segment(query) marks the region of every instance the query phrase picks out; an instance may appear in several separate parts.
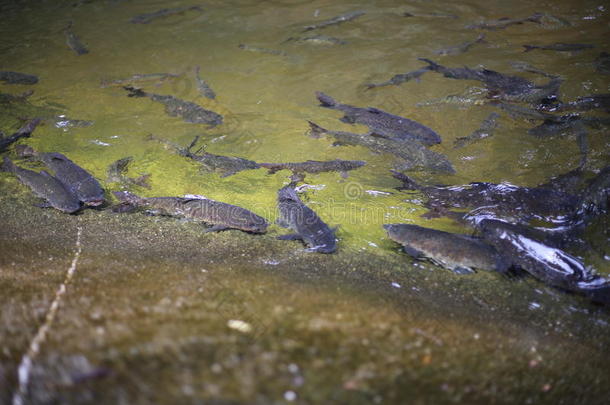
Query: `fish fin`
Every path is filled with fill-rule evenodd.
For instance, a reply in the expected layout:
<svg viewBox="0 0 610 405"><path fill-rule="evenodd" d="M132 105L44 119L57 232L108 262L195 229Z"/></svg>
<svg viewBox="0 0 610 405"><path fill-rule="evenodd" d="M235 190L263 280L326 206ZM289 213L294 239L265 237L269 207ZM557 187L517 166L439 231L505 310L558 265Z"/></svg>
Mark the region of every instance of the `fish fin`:
<svg viewBox="0 0 610 405"><path fill-rule="evenodd" d="M414 248L409 246L403 245L403 249L405 252L406 253L414 258L418 259L424 257L424 253Z"/></svg>
<svg viewBox="0 0 610 405"><path fill-rule="evenodd" d="M320 106L327 107L331 108L337 106L338 104L333 98L319 91L315 93L317 98L320 102Z"/></svg>
<svg viewBox="0 0 610 405"><path fill-rule="evenodd" d="M356 122L354 117L346 114L344 117L340 118L340 122L341 121L345 123L354 124Z"/></svg>
<svg viewBox="0 0 610 405"><path fill-rule="evenodd" d="M367 107L366 110L371 113L375 114L379 114L383 113L383 111L377 108L373 107Z"/></svg>
<svg viewBox="0 0 610 405"><path fill-rule="evenodd" d="M276 238L279 240L302 240L302 237L298 234L287 234L285 235L281 235Z"/></svg>
<svg viewBox="0 0 610 405"><path fill-rule="evenodd" d="M333 147L339 146L343 146L347 145L347 143L339 141L334 141L332 144Z"/></svg>
<svg viewBox="0 0 610 405"><path fill-rule="evenodd" d="M293 173L289 178L291 182L292 185L293 183L296 187L296 183L301 182L303 182L305 178L305 175L302 173Z"/></svg>
<svg viewBox="0 0 610 405"><path fill-rule="evenodd" d="M422 61L429 64L430 71L431 70L435 71L441 68L443 67L435 62L434 62L429 59L425 58L418 58L418 60Z"/></svg>
<svg viewBox="0 0 610 405"><path fill-rule="evenodd" d="M233 228L223 225L216 225L214 226L213 226L204 230L205 233L212 232L217 232L227 230Z"/></svg>
<svg viewBox="0 0 610 405"><path fill-rule="evenodd" d="M463 275L476 274L476 271L472 268L465 266L456 266L456 267L452 269L452 272L458 275Z"/></svg>
<svg viewBox="0 0 610 405"><path fill-rule="evenodd" d="M345 179L348 178L349 175L347 171L341 171L340 173L339 171L341 178Z"/></svg>
<svg viewBox="0 0 610 405"><path fill-rule="evenodd" d="M129 92L128 97L146 97L147 95L143 90L130 86L123 86L123 89L127 90Z"/></svg>
<svg viewBox="0 0 610 405"><path fill-rule="evenodd" d="M390 139L389 137L385 136L373 131L372 131L367 134L370 136L379 138Z"/></svg>
<svg viewBox="0 0 610 405"><path fill-rule="evenodd" d="M309 136L313 138L320 138L324 133L328 132L327 130L316 124L311 121L308 121L310 127Z"/></svg>

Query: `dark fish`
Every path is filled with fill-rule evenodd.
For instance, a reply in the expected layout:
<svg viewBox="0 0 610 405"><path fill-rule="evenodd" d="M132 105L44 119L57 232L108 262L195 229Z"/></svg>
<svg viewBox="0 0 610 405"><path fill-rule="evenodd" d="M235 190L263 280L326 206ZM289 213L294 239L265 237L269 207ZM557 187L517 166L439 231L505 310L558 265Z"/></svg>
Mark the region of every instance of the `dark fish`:
<svg viewBox="0 0 610 405"><path fill-rule="evenodd" d="M304 175L304 173L317 173L333 171L340 172L344 178L347 176L347 171L353 170L363 166L367 163L363 161L344 160L336 159L329 161L319 161L309 160L304 162L290 163L260 163L261 167L268 169L268 173L271 174L281 170L289 170L293 172L293 175Z"/></svg>
<svg viewBox="0 0 610 405"><path fill-rule="evenodd" d="M460 44L441 49L434 51L435 54L440 55L455 55L460 54L466 52L474 45L478 43L484 42L485 34L480 34L476 39L469 41L464 42Z"/></svg>
<svg viewBox="0 0 610 405"><path fill-rule="evenodd" d="M173 78L179 77L179 75L168 73L152 73L150 74L135 74L129 78L112 80L106 79L102 79L100 83L100 87L119 86L123 86L127 84L131 84L150 81L157 81L158 85L168 79Z"/></svg>
<svg viewBox="0 0 610 405"><path fill-rule="evenodd" d="M365 12L361 11L356 11L340 15L331 19L314 24L305 26L303 32L309 31L311 30L323 28L333 25L341 24L341 23L353 20L365 14Z"/></svg>
<svg viewBox="0 0 610 405"><path fill-rule="evenodd" d="M134 185L150 189L151 187L148 181L150 174L143 175L136 178L129 177L125 174L127 171L129 166L133 160L133 157L129 156L118 160L110 164L107 169L107 181L112 183L113 182L120 183L124 185Z"/></svg>
<svg viewBox="0 0 610 405"><path fill-rule="evenodd" d="M493 131L498 127L497 119L501 116L493 111L482 123L479 129L476 130L468 136L455 139L454 148L460 148L477 141L491 136L493 135Z"/></svg>
<svg viewBox="0 0 610 405"><path fill-rule="evenodd" d="M592 296L597 300L608 303L610 302L610 282L592 273L581 260L550 244L538 240L530 228L495 220L486 219L480 222L480 228L484 239L500 251L504 252L510 259L513 264L526 271L536 278L551 286L565 290Z"/></svg>
<svg viewBox="0 0 610 405"><path fill-rule="evenodd" d="M201 95L209 99L215 99L216 95L215 93L204 80L200 78L200 67L196 65L195 70L195 76L197 84L198 89Z"/></svg>
<svg viewBox="0 0 610 405"><path fill-rule="evenodd" d="M285 42L295 41L295 42L311 44L316 45L345 45L347 42L338 38L328 36L324 35L312 35L314 36L298 37L291 37L284 41Z"/></svg>
<svg viewBox="0 0 610 405"><path fill-rule="evenodd" d="M72 23L71 21L64 31L66 36L66 42L70 49L72 49L77 55L81 55L89 53L89 51L72 30Z"/></svg>
<svg viewBox="0 0 610 405"><path fill-rule="evenodd" d="M425 258L440 266L461 274L473 273L477 269L502 272L506 272L510 266L509 261L498 253L493 247L487 244L480 239L461 234L455 234L409 224L388 224L383 226L392 240L403 245L406 253L418 259Z"/></svg>
<svg viewBox="0 0 610 405"><path fill-rule="evenodd" d="M78 198L57 179L45 171L39 173L16 166L9 158L5 156L3 161L2 170L14 173L21 182L27 186L39 197L44 199L52 207L67 213L73 213L77 211L81 208L81 203Z"/></svg>
<svg viewBox="0 0 610 405"><path fill-rule="evenodd" d="M240 49L252 52L261 53L280 56L287 56L287 53L283 51L253 46L246 44L239 44L238 46Z"/></svg>
<svg viewBox="0 0 610 405"><path fill-rule="evenodd" d="M558 43L547 45L523 45L525 52L529 52L536 49L541 50L548 50L564 52L571 52L580 51L586 49L590 49L594 47L594 45L588 44L580 44Z"/></svg>
<svg viewBox="0 0 610 405"><path fill-rule="evenodd" d="M533 218L555 223L565 223L572 219L577 210L580 198L575 195L568 194L552 189L540 187L520 187L507 183L498 184L481 182L474 182L466 185L450 186L422 186L406 175L393 171L393 176L403 182L402 190L418 190L428 198L427 207L432 208L451 208L476 210L468 215L479 214L483 212L489 212L496 217L527 221ZM479 217L473 216L473 220L477 221Z"/></svg>
<svg viewBox="0 0 610 405"><path fill-rule="evenodd" d="M404 17L421 17L442 18L446 18L455 19L459 18L457 15L453 14L442 13L434 12L426 13L414 12L416 13L409 12L405 12L401 15Z"/></svg>
<svg viewBox="0 0 610 405"><path fill-rule="evenodd" d="M211 226L207 231L219 231L227 229L235 229L255 233L265 233L268 225L266 220L250 211L241 207L205 198L156 197L146 198L127 192L123 191L113 193L122 203L145 209L154 214L196 220Z"/></svg>
<svg viewBox="0 0 610 405"><path fill-rule="evenodd" d="M594 64L598 73L606 74L610 74L610 53L605 52L601 52L596 59L595 58Z"/></svg>
<svg viewBox="0 0 610 405"><path fill-rule="evenodd" d="M536 13L528 17L519 19L513 19L505 17L499 19L486 21L479 23L472 24L465 27L465 28L470 29L475 29L498 30L503 29L509 26L522 24L526 22L532 22L540 24L542 19L545 15L541 13Z"/></svg>
<svg viewBox="0 0 610 405"><path fill-rule="evenodd" d="M556 95L562 82L561 78L553 78L546 85L538 86L528 80L518 76L507 75L488 69L471 69L467 67L461 68L449 68L442 66L437 63L425 58L418 59L428 63L431 70L442 74L448 78L466 80L474 80L483 82L486 86L492 97L508 100L518 101L533 102Z"/></svg>
<svg viewBox="0 0 610 405"><path fill-rule="evenodd" d="M289 185L283 188L278 191L278 201L279 217L277 221L278 225L283 227L292 229L295 233L278 237L281 239L290 240L298 239L302 240L309 246L308 250L321 253L333 253L336 249L336 239L333 230L328 227L318 216L314 211L302 203L293 187Z"/></svg>
<svg viewBox="0 0 610 405"><path fill-rule="evenodd" d="M563 132L570 131L576 127L583 124L583 119L579 116L574 114L570 114L559 117L553 116L546 119L539 125L528 130L528 134L540 137L545 137L559 134Z"/></svg>
<svg viewBox="0 0 610 405"><path fill-rule="evenodd" d="M363 146L368 148L377 153L388 153L400 158L397 167L401 167L405 170L426 169L448 173L454 173L455 171L450 163L444 155L431 151L423 145L418 142L406 142L364 134L360 134L338 131L331 131L323 128L314 123L309 121L310 129L310 134L316 138L324 134L328 134L336 139L335 145L348 145Z"/></svg>
<svg viewBox="0 0 610 405"><path fill-rule="evenodd" d="M188 7L165 8L154 12L141 14L137 15L130 19L130 22L136 24L147 24L156 19L178 14L188 11L195 10L200 11L204 11L198 6L192 6Z"/></svg>
<svg viewBox="0 0 610 405"><path fill-rule="evenodd" d="M387 81L379 83L371 83L365 85L368 89L392 85L399 85L403 83L408 81L413 80L419 81L419 77L420 77L425 73L431 70L429 66L402 74L395 75Z"/></svg>
<svg viewBox="0 0 610 405"><path fill-rule="evenodd" d="M41 119L37 118L32 120L31 120L17 131L11 135L7 137L0 137L0 152L4 151L13 143L20 139L20 138L29 137L35 129L40 123Z"/></svg>
<svg viewBox="0 0 610 405"><path fill-rule="evenodd" d="M10 71L0 71L0 81L3 81L9 84L25 84L29 85L36 84L39 80L37 76L33 75L16 72Z"/></svg>
<svg viewBox="0 0 610 405"><path fill-rule="evenodd" d="M375 108L363 108L355 107L339 103L329 96L321 92L316 92L316 96L320 102L322 107L334 109L344 112L345 116L340 120L347 123L358 123L368 126L372 133L382 137L402 141L416 141L426 145L433 145L441 142L441 137L431 129L424 125L410 119L394 115Z"/></svg>
<svg viewBox="0 0 610 405"><path fill-rule="evenodd" d="M163 143L171 147L180 155L191 159L201 164L202 169L211 172L218 172L223 177L227 177L244 170L248 170L257 169L261 167L258 163L250 160L238 157L218 155L206 152L201 148L195 152L190 152L194 146L198 141L199 136L196 137L186 149L162 139L150 135L150 139Z"/></svg>
<svg viewBox="0 0 610 405"><path fill-rule="evenodd" d="M181 117L185 122L194 123L206 124L212 127L222 124L223 118L220 114L207 110L200 106L192 102L185 101L174 97L170 95L161 95L152 93L148 93L132 87L124 87L124 89L130 92L129 97L147 97L154 101L158 102L164 105L167 114L174 117Z"/></svg>
<svg viewBox="0 0 610 405"><path fill-rule="evenodd" d="M54 153L41 153L37 154L37 158L44 162L46 166L54 172L56 178L68 189L72 191L81 202L88 206L98 206L105 202L103 189L97 180L87 171L70 160L64 154L52 152Z"/></svg>
<svg viewBox="0 0 610 405"><path fill-rule="evenodd" d="M553 111L586 111L594 109L602 109L606 112L610 112L610 94L597 94L586 96L579 97L574 101L566 103L561 104Z"/></svg>

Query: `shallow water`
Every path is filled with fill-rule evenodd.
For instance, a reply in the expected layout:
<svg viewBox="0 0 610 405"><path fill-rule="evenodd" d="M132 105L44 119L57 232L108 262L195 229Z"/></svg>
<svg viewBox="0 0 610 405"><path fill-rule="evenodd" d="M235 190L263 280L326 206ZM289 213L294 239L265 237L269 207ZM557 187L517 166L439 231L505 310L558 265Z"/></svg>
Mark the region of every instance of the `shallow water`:
<svg viewBox="0 0 610 405"><path fill-rule="evenodd" d="M428 264L414 263L384 236L383 223L408 222L450 231L468 231L448 219L423 220L421 198L395 191L399 183L389 175L392 159L360 147L333 147L331 138L309 138L307 119L334 130L365 132L366 127L340 123L341 112L319 107L314 92L320 90L349 105L374 107L421 122L442 135L443 143L431 148L447 156L456 169L456 175L413 174L421 182L455 184L489 180L531 187L578 166L580 155L573 133L541 140L526 133L534 124L487 105L438 105L418 108L418 103L460 93L481 83L447 79L433 72L401 85L366 90L365 83L380 82L424 66L417 57L427 57L449 67L477 66L522 76L541 84L549 79L512 70L511 61L523 61L565 79L560 91L563 99L610 91L608 76L596 72L592 60L610 48L610 18L604 2L453 2L343 1L210 1L193 10L144 24L130 24L129 19L138 14L196 3L149 1L2 2L0 68L39 75L41 81L34 86L0 84L0 92L16 94L34 89L30 104L55 108L70 118L94 121L88 128L59 128L47 122L26 143L37 150L62 152L104 181L108 164L120 158L134 156L129 175L151 174L151 189L133 189L146 197L196 194L242 206L274 222L277 190L289 182L286 170L269 176L262 168L227 177L201 172L197 164L146 138L151 134L185 146L198 134L207 152L243 157L260 162L348 159L365 160L368 164L343 178L337 173L306 175L307 183L318 187L302 197L331 226L339 225L340 252L335 255L306 255L298 242L273 242L280 229L260 237L233 232L201 235L199 226L137 215L119 219L109 213L87 212L75 218L33 208L30 194L7 174L1 174L3 234L2 257L3 312L0 402L14 396L17 384L16 367L36 331L72 257L77 225L84 229L81 265L38 360L28 392L33 401L91 402L96 394L112 402L215 401L209 403L318 403L330 400L340 403L399 402L407 397L419 402L497 401L600 402L608 395L608 366L597 362L608 353L608 312L581 299L550 289L531 279L513 281L488 273L461 278ZM165 115L162 105L145 98L130 98L120 86L101 87L101 81L161 72L179 75L176 79L136 84L147 91L193 101L224 116L224 124L212 129ZM458 55L438 56L432 51L475 39L479 31L464 28L468 24L502 17L523 18L541 11L563 19L511 26L504 30L485 31L485 41ZM579 252L602 274L609 274L607 217L594 223L588 237L596 253ZM589 129L588 169L597 170L609 164L607 128ZM494 136L460 149L452 149L454 139L470 135L493 110L501 114ZM596 48L575 53L540 51L523 52L523 43L587 42ZM226 326L230 318L244 317L240 302L247 302L247 323L263 317L267 332L252 340L257 331L241 334ZM75 384L63 374L88 368L83 361L112 370L112 375ZM303 27L357 9L367 14L339 25L301 34ZM91 53L79 56L68 48L63 30L69 24ZM326 45L284 40L318 33L342 39L345 45ZM211 101L198 94L194 73L195 65L218 97ZM228 315L218 308L218 290L238 294ZM17 128L22 112L5 112L0 119L5 133ZM280 55L243 50L241 44L284 52ZM198 295L198 288L212 278L211 295ZM416 16L423 13L448 13L459 18ZM51 260L53 264L41 275L32 270ZM121 185L102 183L111 192ZM40 255L25 249L34 246Z"/></svg>

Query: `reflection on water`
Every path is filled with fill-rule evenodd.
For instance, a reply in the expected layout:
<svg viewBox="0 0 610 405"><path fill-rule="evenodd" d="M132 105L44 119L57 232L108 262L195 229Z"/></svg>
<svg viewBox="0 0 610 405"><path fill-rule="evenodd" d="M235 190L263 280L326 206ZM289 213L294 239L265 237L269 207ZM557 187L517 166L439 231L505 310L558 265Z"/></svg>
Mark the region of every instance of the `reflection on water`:
<svg viewBox="0 0 610 405"><path fill-rule="evenodd" d="M276 219L276 191L290 182L291 171L254 168L224 171L175 152L190 146L200 154L235 156L251 162L292 162L341 160L366 161L366 165L347 172L347 177L334 172L306 173L302 198L329 226L338 226L340 250L335 271L357 272L342 255L368 254L399 260L384 270L402 272L398 263L411 263L387 238L381 224L410 223L456 232L469 232L464 226L445 217L426 219L425 194L395 190L400 184L389 172L396 164L389 146L335 145L336 137L311 138L309 120L330 131L369 132L363 119L339 120L350 113L320 107L315 92L322 92L348 106L377 109L416 121L441 136L442 142L428 148L451 163L456 174L419 170L408 173L422 184L461 185L479 181L533 187L584 164L587 170L597 172L609 163L607 98L592 103L577 97L609 93L608 54L610 46L608 6L599 1L503 2L293 1L211 1L201 4L183 1L74 0L57 2L3 2L0 6L0 70L37 75L36 84L9 77L0 82L0 131L14 133L25 118L40 117L44 124L25 142L39 152L61 152L90 171L110 192L128 188L145 197L199 195L245 207L272 222ZM114 367L150 367L158 372L166 393L157 398L148 380L120 368L110 373L75 354L61 359L77 374L55 376L50 389L37 379L37 401L60 398L65 387L111 380L114 373L131 378L129 391L143 392L135 401L203 395L222 403L249 398L256 403L301 401L302 384L328 387L325 377L342 389L308 390L303 403L316 403L332 394L345 403L398 401L401 395L439 395L444 401L493 397L494 383L453 375L452 367L500 376L504 358L519 358L509 369L529 373L540 393L505 397L517 401L536 400L555 386L547 380L571 364L548 346L543 360L535 345L545 312L564 299L561 292L545 289L541 301L530 295L506 338L493 332L479 340L485 319L474 326L439 317L440 305L424 315L387 308L375 298L354 298L367 288L342 290L341 281L319 292L314 285L291 294L295 281L232 275L208 287L221 295L198 299L196 288L171 276L147 275L142 286L129 279L127 288L107 282L108 297L88 286L93 301L115 297L128 308L111 316L113 342L105 340L87 328L104 328L90 301L83 306L92 312L84 315L67 303L66 319L85 317L87 325L73 326L101 346L102 358ZM610 273L606 216L592 222L586 234L588 246L577 251L602 274ZM28 343L20 334L6 349L10 367L0 366L0 379L15 383L12 367ZM593 351L566 332L557 341L580 362ZM222 290L246 292L254 285L261 290L244 308L252 317L234 313L244 300L221 296ZM15 295L4 298L6 307L21 311L28 305L47 308L49 291L38 305L11 288ZM202 319L201 308L225 300L233 312ZM462 283L474 288L476 281L455 279L448 294L467 306ZM284 256L260 257L255 267L285 268L291 261ZM131 155L122 177L107 178L109 165ZM256 333L261 313L266 319L265 336L249 346L240 340ZM385 282L389 291L421 289L405 278ZM413 389L396 390L394 384L428 380L421 392ZM504 280L499 285L529 295L531 286ZM177 357L186 367L165 372L160 362ZM30 314L22 324L32 336L39 318ZM555 314L552 320L578 329L582 324ZM172 349L172 316L182 342ZM505 83L483 69L519 78ZM587 368L599 394L602 377ZM502 339L509 353L497 352L493 339ZM177 283L166 296L159 289L162 282ZM75 402L93 401L86 392L70 398ZM131 289L141 295L130 305L126 293ZM488 367L479 362L488 355L498 362ZM537 322L530 331L526 321L530 311ZM126 402L119 389L107 398ZM607 317L601 313L598 328L608 328ZM9 181L2 180L7 190L23 190ZM534 371L552 362L542 378ZM430 290L434 284L423 276L418 280ZM297 243L283 242L283 248L302 249ZM237 346L228 349L220 343L225 338ZM150 188L138 186L134 179L145 179ZM194 359L210 365L202 371ZM310 260L323 269L323 258ZM559 100L549 97L559 86ZM489 300L479 305L491 313ZM178 299L182 287L191 294ZM444 360L436 366L436 349ZM41 248L53 257L54 248ZM21 264L38 263L22 258ZM44 360L54 362L52 352Z"/></svg>

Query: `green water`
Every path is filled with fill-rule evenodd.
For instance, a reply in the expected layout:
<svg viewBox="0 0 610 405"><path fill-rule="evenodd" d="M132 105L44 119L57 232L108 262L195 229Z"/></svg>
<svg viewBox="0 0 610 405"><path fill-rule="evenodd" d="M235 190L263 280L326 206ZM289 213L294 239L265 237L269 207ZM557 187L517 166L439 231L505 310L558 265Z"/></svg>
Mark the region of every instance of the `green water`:
<svg viewBox="0 0 610 405"><path fill-rule="evenodd" d="M88 128L58 128L47 122L26 143L37 150L62 152L91 172L111 192L121 186L104 183L107 165L120 158L134 156L129 175L150 174L151 189L133 189L144 196L202 195L248 208L272 222L276 219L276 191L289 182L287 170L269 176L263 168L223 178L147 139L149 134L186 146L197 134L208 152L266 162L344 159L366 160L367 165L343 178L337 173L307 175L306 183L319 187L302 197L330 226L338 226L339 252L334 255L307 255L299 243L273 240L282 230L274 226L266 237L232 232L203 235L199 226L160 218L87 211L76 218L34 208L30 193L7 173L0 176L2 318L0 325L0 402L10 403L17 386L16 368L41 322L72 257L77 226L83 230L83 257L40 356L36 360L29 395L32 402L87 403L99 400L116 403L434 403L468 401L486 403L603 403L608 396L608 312L579 298L560 293L530 279L516 281L485 273L464 279L430 265L412 264L383 233L383 223L407 222L452 231L467 231L448 219L423 219L424 206L394 189L400 184L389 175L393 158L358 147L332 147L332 139L307 137L308 119L330 129L365 133L366 127L342 123L340 112L319 107L314 92L320 90L349 105L374 107L421 122L439 133L444 141L431 149L446 155L457 171L454 176L414 173L419 181L455 184L486 180L532 187L578 166L580 156L574 134L539 140L526 133L535 123L513 118L491 106L415 106L421 102L460 93L481 83L447 79L434 72L402 85L366 90L364 83L380 82L425 65L416 58L427 57L449 67L480 66L510 74L512 61L523 61L565 79L560 91L563 99L610 91L608 76L596 73L592 60L610 48L610 18L604 2L456 2L340 1L207 1L200 8L144 24L129 24L132 16L161 9L196 4L179 1L0 2L0 68L39 75L36 86L0 85L0 92L16 94L32 89L31 105L56 107L69 118L94 121ZM180 75L161 84L141 83L143 90L193 101L224 116L224 124L212 129L166 115L162 105L145 98L130 98L120 86L101 87L101 81L161 72ZM457 56L437 56L432 51L475 39L479 32L463 28L472 22L503 17L522 18L543 10L570 23L547 20L486 32L486 41ZM607 128L589 129L588 169L597 170L609 163ZM494 136L460 149L452 149L454 139L470 135L493 110L502 114ZM523 52L523 43L586 42L596 47L576 54L544 51ZM357 20L302 34L303 26L355 10L367 12ZM86 369L81 360L113 370L111 375L74 384L65 375ZM320 45L284 41L291 37L318 33L346 40L346 45ZM608 252L607 218L593 225L590 238L597 251ZM91 53L79 56L68 48L63 30L69 24ZM233 317L255 324L262 318L265 332L240 333L226 326ZM195 65L218 96L211 101L198 94L194 73ZM597 254L585 255L601 274L610 272L609 263ZM283 56L244 51L239 43L285 52ZM460 18L401 17L405 13L451 13ZM5 133L18 128L19 120L4 113L1 120ZM236 293L225 312L219 308L219 291ZM532 73L516 73L540 84L548 80Z"/></svg>

